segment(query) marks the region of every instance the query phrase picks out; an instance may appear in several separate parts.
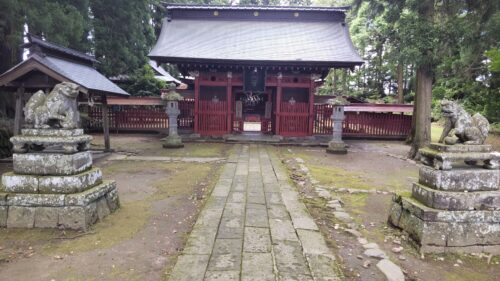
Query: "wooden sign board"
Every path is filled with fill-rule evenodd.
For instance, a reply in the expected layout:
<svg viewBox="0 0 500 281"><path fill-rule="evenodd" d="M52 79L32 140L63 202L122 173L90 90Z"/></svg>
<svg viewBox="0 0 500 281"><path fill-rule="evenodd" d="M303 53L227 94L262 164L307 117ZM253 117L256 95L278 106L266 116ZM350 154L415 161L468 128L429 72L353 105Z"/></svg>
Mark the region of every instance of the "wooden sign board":
<svg viewBox="0 0 500 281"><path fill-rule="evenodd" d="M244 73L244 91L247 92L264 92L265 90L265 85L266 71L264 70L259 70L255 69L253 70L245 70Z"/></svg>

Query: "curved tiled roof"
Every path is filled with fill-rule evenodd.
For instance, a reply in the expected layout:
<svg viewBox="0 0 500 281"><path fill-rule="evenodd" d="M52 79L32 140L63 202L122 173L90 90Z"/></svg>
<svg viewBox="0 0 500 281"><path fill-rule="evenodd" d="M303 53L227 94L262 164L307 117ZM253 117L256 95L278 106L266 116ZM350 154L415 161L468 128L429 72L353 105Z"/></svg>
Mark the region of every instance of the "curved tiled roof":
<svg viewBox="0 0 500 281"><path fill-rule="evenodd" d="M123 96L129 96L129 94L108 79L91 66L51 56L45 56L37 54L31 55L25 60L13 67L4 73L0 75L0 86L8 85L10 82L31 71L40 71L61 82L63 81L67 81L75 83L87 90Z"/></svg>
<svg viewBox="0 0 500 281"><path fill-rule="evenodd" d="M272 21L210 20L198 19L175 19L170 21L166 19L163 23L161 34L155 46L149 55L153 59L165 61L172 60L210 60L233 61L256 61L273 63L288 62L300 64L306 62L328 63L333 65L337 63L359 65L363 63L353 46L345 23L336 21L300 22Z"/></svg>
<svg viewBox="0 0 500 281"><path fill-rule="evenodd" d="M43 49L58 53L61 53L69 56L75 58L87 61L90 63L98 63L94 56L89 55L85 53L68 48L46 41L39 37L28 33L27 37L29 42L22 45L21 47L26 47L24 48L30 47L33 45L38 45Z"/></svg>

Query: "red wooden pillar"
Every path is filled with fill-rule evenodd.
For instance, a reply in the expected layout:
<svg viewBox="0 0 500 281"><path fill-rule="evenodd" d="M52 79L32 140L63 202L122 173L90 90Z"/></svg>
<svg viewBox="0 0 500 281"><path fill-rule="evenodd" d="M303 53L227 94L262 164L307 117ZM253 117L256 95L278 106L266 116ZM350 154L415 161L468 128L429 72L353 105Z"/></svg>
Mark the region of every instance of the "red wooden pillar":
<svg viewBox="0 0 500 281"><path fill-rule="evenodd" d="M276 104L276 114L275 112L276 117L274 118L276 118L275 125L276 123L275 133L276 135L280 135L280 123L281 109L282 89L282 74L280 71L277 76L277 85Z"/></svg>
<svg viewBox="0 0 500 281"><path fill-rule="evenodd" d="M189 73L189 74L195 78L194 89L195 94L194 101L194 131L195 133L199 133L199 123L198 116L199 106L200 88L199 73L198 71L194 71Z"/></svg>
<svg viewBox="0 0 500 281"><path fill-rule="evenodd" d="M313 135L314 117L314 94L315 86L314 81L318 78L317 75L313 74L311 74L310 78L309 97L309 118L308 131L308 135Z"/></svg>
<svg viewBox="0 0 500 281"><path fill-rule="evenodd" d="M227 102L227 133L230 134L232 133L232 117L233 111L232 92L232 72L227 72L227 96L226 94Z"/></svg>

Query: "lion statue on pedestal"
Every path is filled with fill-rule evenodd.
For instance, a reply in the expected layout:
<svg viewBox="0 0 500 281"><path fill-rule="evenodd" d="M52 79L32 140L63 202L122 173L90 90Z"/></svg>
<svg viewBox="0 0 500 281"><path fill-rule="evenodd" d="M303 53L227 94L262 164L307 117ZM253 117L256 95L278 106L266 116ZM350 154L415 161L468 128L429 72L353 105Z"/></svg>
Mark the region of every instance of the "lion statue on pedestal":
<svg viewBox="0 0 500 281"><path fill-rule="evenodd" d="M63 82L56 85L52 91L47 95L41 90L36 92L28 101L24 109L25 120L27 124L37 129L61 128L66 129L71 129L78 128L80 119L76 101L79 91L79 86L73 83L67 82Z"/></svg>
<svg viewBox="0 0 500 281"><path fill-rule="evenodd" d="M464 108L457 103L446 99L441 101L441 108L443 116L446 120L445 127L439 140L440 143L444 143L450 145L458 144L475 145L480 145L484 143L489 131L489 122L485 117L478 113L477 113L472 116L463 109Z"/></svg>

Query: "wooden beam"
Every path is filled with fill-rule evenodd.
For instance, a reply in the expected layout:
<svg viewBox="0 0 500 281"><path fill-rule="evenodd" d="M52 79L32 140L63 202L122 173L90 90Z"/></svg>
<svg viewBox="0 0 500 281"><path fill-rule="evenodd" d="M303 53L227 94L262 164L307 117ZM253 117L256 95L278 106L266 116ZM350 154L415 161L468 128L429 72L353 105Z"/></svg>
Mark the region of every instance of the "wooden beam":
<svg viewBox="0 0 500 281"><path fill-rule="evenodd" d="M25 90L24 87L19 87L16 93L15 112L14 130L13 134L18 136L21 132L21 128L23 121L23 99Z"/></svg>
<svg viewBox="0 0 500 281"><path fill-rule="evenodd" d="M105 95L101 95L101 104L102 108L101 113L102 111L103 129L105 151L107 152L111 151L110 139L109 130L109 124L108 107L107 100Z"/></svg>

